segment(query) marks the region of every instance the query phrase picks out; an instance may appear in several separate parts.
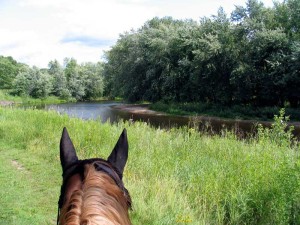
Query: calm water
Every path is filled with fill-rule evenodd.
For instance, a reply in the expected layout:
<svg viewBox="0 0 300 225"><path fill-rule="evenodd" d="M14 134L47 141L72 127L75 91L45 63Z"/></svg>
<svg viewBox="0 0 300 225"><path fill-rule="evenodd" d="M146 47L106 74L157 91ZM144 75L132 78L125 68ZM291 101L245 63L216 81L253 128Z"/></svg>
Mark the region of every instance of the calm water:
<svg viewBox="0 0 300 225"><path fill-rule="evenodd" d="M149 123L154 126L170 127L187 125L189 120L188 118L184 117L169 116L141 114L133 114L129 112L118 110L113 108L113 106L120 105L124 103L104 101L102 102L86 102L58 104L46 105L45 108L47 110L54 110L62 114L66 114L72 117L77 117L83 119L99 119L103 122L109 121L112 122L116 122L120 120L120 119L125 120L141 121Z"/></svg>
<svg viewBox="0 0 300 225"><path fill-rule="evenodd" d="M118 113L114 111L111 107L111 106L120 104L121 103L104 101L105 102L94 102L96 103L90 102L85 102L71 103L59 104L47 105L46 104L45 109L50 110L54 110L62 114L66 114L70 116L71 117L76 117L87 120L90 119L101 119L102 122L110 121L112 122L116 122L119 118Z"/></svg>
<svg viewBox="0 0 300 225"><path fill-rule="evenodd" d="M120 120L120 119L125 120L141 121L146 122L156 127L168 128L172 127L187 126L199 127L199 129L212 133L216 133L220 132L220 130L225 128L230 129L234 129L239 136L244 137L248 134L255 132L255 124L258 122L256 121L230 120L211 117L197 117L192 119L188 117L164 115L146 114L133 114L129 112L115 109L112 107L123 103L104 101L102 102L93 102L71 103L52 105L48 105L44 107L48 110L54 110L58 112L63 114L67 114L71 117L77 117L83 119L99 119L103 122L109 121L112 122L116 122ZM298 124L294 124L295 128L294 134L300 139L300 123L296 123ZM265 126L269 126L272 124L269 122L260 122Z"/></svg>

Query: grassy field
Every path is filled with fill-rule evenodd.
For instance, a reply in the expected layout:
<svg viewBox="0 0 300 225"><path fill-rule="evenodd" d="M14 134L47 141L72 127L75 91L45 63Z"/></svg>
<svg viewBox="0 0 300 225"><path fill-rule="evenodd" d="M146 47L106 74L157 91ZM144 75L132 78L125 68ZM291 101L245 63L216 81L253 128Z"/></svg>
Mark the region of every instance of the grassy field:
<svg viewBox="0 0 300 225"><path fill-rule="evenodd" d="M133 224L175 225L180 224L273 224L271 225L300 224L300 169L299 146L290 144L289 135L280 132L280 126L276 132L260 130L260 139L239 141L230 132L224 132L222 136L209 136L188 128L165 130L151 128L144 123L127 124L122 122L114 125L102 124L98 121L84 121L59 115L54 112L0 108L0 224L8 225L13 224L31 225L40 224L56 224L57 203L61 181L61 171L59 159L59 144L62 128L66 126L77 150L79 158L102 157L106 159L124 127L126 126L129 140L129 157L124 176L124 182L132 197L133 210L130 214ZM274 139L274 134L279 135Z"/></svg>

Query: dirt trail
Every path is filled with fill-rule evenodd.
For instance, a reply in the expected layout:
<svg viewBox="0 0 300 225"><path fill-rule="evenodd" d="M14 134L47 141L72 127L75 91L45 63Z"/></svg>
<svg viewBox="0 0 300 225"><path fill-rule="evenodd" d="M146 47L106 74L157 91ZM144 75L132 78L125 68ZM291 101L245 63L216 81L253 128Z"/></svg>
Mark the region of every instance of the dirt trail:
<svg viewBox="0 0 300 225"><path fill-rule="evenodd" d="M23 171L27 172L27 171L23 165L21 164L16 160L12 160L11 163L17 170Z"/></svg>

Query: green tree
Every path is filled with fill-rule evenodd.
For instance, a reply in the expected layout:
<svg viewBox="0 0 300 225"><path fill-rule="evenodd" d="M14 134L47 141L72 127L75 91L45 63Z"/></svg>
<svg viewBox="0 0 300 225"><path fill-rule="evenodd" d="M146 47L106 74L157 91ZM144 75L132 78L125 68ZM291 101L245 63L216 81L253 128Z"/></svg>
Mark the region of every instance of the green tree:
<svg viewBox="0 0 300 225"><path fill-rule="evenodd" d="M276 27L274 10L264 7L263 4L255 0L249 0L244 8L240 6L235 9L231 15L231 19L235 24L233 35L237 46L236 50L237 56L236 65L233 70L232 75L231 82L234 87L234 99L239 103L251 104L260 106L282 104L284 103L283 94L284 88L281 81L282 73L281 69L284 67L283 56L288 50L288 40L282 29Z"/></svg>
<svg viewBox="0 0 300 225"><path fill-rule="evenodd" d="M80 69L81 77L84 77L85 81L85 92L84 99L88 99L88 100L92 99L96 99L98 97L102 97L103 95L104 84L103 81L103 63L98 62L100 63L86 63L82 65L81 65Z"/></svg>
<svg viewBox="0 0 300 225"><path fill-rule="evenodd" d="M30 92L30 96L34 97L35 98L45 98L51 93L52 89L52 82L51 82L49 74L47 72L43 72L39 69L37 67L33 67L32 71L31 72L31 79Z"/></svg>
<svg viewBox="0 0 300 225"><path fill-rule="evenodd" d="M282 81L285 85L285 89L284 91L286 99L288 100L292 107L296 108L296 107L300 106L300 42L294 42L291 46L291 53L286 56L286 60L287 68L284 72L283 76Z"/></svg>
<svg viewBox="0 0 300 225"><path fill-rule="evenodd" d="M13 83L13 91L15 94L22 95L27 95L31 96L35 98L44 98L48 96L51 92L52 88L52 83L51 83L49 74L43 72L39 69L36 67L31 68L28 68L24 71L20 72L16 77Z"/></svg>
<svg viewBox="0 0 300 225"><path fill-rule="evenodd" d="M139 44L138 34L132 33L123 34L116 44L110 51L106 53L106 58L107 62L105 66L104 74L105 78L105 93L109 96L113 97L120 96L132 101L135 101L140 99L144 90L143 88L144 78L145 72L144 74L145 67L143 67L144 63L144 58L140 51Z"/></svg>
<svg viewBox="0 0 300 225"><path fill-rule="evenodd" d="M28 95L29 97L30 91L30 72L28 71L23 71L19 73L15 78L12 85L13 90L12 93L20 96L24 95Z"/></svg>
<svg viewBox="0 0 300 225"><path fill-rule="evenodd" d="M66 76L67 80L67 86L70 93L72 97L73 97L77 100L82 100L85 94L84 78L81 76L80 71L80 66L78 65L76 60L72 58L73 59L65 59L65 67L64 72Z"/></svg>
<svg viewBox="0 0 300 225"><path fill-rule="evenodd" d="M49 67L48 72L52 79L53 89L52 94L54 94L56 96L67 99L71 96L69 91L67 88L67 80L64 71L62 67L57 60L55 60L49 62L48 67Z"/></svg>
<svg viewBox="0 0 300 225"><path fill-rule="evenodd" d="M221 7L218 14L209 18L205 17L198 22L190 20L181 21L170 18L154 18L148 21L139 29L121 35L115 46L106 53L106 62L104 68L105 94L111 96L120 96L131 101L147 100L154 101L160 101L193 102L198 101L216 103L224 105L241 104L256 106L265 106L284 105L287 100L294 108L299 105L299 42L299 0L287 0L281 3L276 3L274 8L265 7L259 0L248 0L245 6L237 6L229 18Z"/></svg>
<svg viewBox="0 0 300 225"><path fill-rule="evenodd" d="M0 89L8 89L12 88L13 81L14 79L17 75L21 67L21 64L17 63L12 57L8 57L0 56Z"/></svg>
<svg viewBox="0 0 300 225"><path fill-rule="evenodd" d="M286 0L282 2L275 2L275 10L274 8L275 16L275 21L277 26L283 29L288 36L292 41L300 41L300 11L299 13L300 5L300 1L298 0Z"/></svg>
<svg viewBox="0 0 300 225"><path fill-rule="evenodd" d="M234 52L234 42L232 36L232 28L229 19L223 9L220 8L217 15L211 19L207 18L202 19L198 33L200 34L195 43L195 49L193 50L194 58L193 63L194 71L192 75L193 79L198 87L200 99L199 100L225 104L227 105L232 103L233 96L232 95L233 91L231 81L231 75L235 64L236 56Z"/></svg>

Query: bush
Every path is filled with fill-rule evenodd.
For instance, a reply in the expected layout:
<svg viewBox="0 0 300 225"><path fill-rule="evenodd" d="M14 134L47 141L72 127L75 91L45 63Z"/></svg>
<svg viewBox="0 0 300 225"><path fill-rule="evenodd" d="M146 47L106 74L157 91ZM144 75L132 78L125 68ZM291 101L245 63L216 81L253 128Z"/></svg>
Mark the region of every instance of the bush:
<svg viewBox="0 0 300 225"><path fill-rule="evenodd" d="M260 124L258 124L258 139L260 143L269 142L274 143L280 146L284 146L289 147L293 142L295 138L294 137L292 133L294 129L294 127L292 126L288 126L287 122L289 121L289 116L285 116L285 109L283 108L279 111L279 115L275 115L274 118L274 123L272 123L271 128L265 128Z"/></svg>

